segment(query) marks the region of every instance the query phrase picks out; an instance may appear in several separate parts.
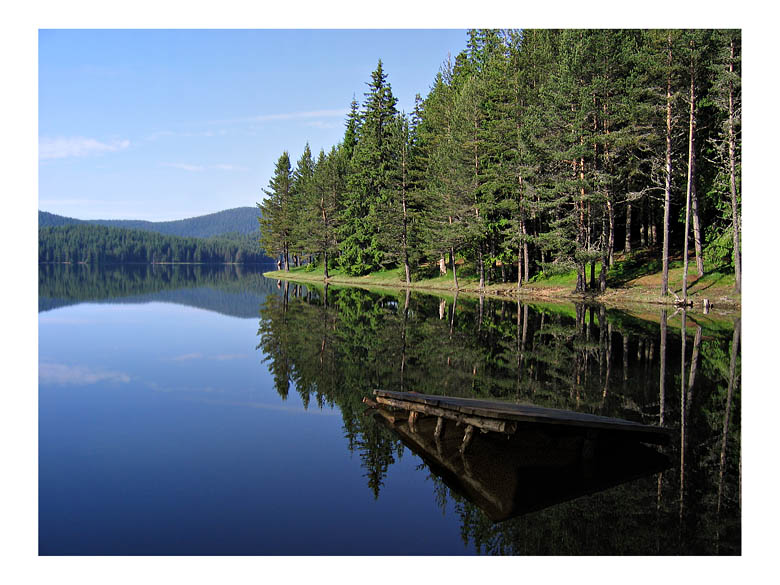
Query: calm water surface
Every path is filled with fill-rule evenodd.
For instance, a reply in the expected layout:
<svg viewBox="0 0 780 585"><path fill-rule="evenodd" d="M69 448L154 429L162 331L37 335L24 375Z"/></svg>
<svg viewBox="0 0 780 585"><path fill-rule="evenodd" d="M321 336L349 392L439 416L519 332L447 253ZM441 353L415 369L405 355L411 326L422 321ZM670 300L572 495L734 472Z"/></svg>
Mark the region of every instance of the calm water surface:
<svg viewBox="0 0 780 585"><path fill-rule="evenodd" d="M598 306L542 305L343 288L287 285L261 277L262 268L183 266L130 267L42 266L39 272L39 551L41 555L580 554L741 554L739 327L732 318L658 310L632 315ZM418 441L405 423L389 423L361 402L375 388L506 400L618 417L672 429L671 444L653 449L650 464L627 450L602 456L595 467L563 462L562 446L581 444L526 435L510 447L489 435L465 458L453 457ZM491 507L512 499L512 516L497 523Z"/></svg>

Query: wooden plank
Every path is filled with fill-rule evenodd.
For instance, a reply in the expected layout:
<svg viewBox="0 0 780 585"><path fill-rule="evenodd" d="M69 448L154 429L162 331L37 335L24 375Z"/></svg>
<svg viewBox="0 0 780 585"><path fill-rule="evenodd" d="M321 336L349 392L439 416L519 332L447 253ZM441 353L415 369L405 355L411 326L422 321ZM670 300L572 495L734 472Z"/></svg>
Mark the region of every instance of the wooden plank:
<svg viewBox="0 0 780 585"><path fill-rule="evenodd" d="M516 423L512 421L506 421L495 418L490 418L465 415L455 410L448 409L430 406L416 402L406 402L402 400L377 395L377 402L381 404L396 408L412 411L453 420L459 423L476 427L483 430L509 434L513 434L516 428Z"/></svg>
<svg viewBox="0 0 780 585"><path fill-rule="evenodd" d="M666 443L669 438L669 430L661 427L646 425L622 419L537 406L479 399L460 398L381 390L374 390L378 402L400 408L414 410L465 422L467 418L479 421L475 426L489 430L494 430L496 421L526 422L552 424L634 433L640 440L656 443ZM507 432L507 429L498 432Z"/></svg>

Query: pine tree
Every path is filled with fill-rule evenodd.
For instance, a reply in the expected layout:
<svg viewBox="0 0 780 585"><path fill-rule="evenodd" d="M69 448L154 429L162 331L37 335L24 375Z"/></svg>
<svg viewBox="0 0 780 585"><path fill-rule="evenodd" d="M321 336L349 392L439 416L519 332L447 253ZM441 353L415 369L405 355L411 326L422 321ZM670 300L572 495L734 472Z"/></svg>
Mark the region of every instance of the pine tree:
<svg viewBox="0 0 780 585"><path fill-rule="evenodd" d="M269 189L263 189L267 196L265 200L257 205L261 211L261 217L259 218L261 234L261 245L268 255L282 255L285 271L289 270L289 253L295 226L291 194L291 186L292 178L289 153L285 151L279 158L276 164L274 174L269 183Z"/></svg>
<svg viewBox="0 0 780 585"><path fill-rule="evenodd" d="M382 212L386 209L391 179L397 153L393 151L392 125L397 112L395 106L397 101L393 94L380 60L368 83L369 89L365 96L357 142L354 148L347 183L340 233L341 265L348 274L359 275L378 269L384 265L386 248L382 248L380 231L382 220Z"/></svg>

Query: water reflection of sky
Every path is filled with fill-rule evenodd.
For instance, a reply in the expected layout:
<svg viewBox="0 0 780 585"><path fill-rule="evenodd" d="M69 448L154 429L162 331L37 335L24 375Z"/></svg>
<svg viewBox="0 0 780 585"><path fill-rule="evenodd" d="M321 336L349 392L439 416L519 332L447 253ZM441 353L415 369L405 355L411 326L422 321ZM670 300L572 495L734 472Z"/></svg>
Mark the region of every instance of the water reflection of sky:
<svg viewBox="0 0 780 585"><path fill-rule="evenodd" d="M41 554L368 554L380 552L369 535L381 533L382 552L413 554L421 550L454 554L468 552L460 537L456 517L443 518L431 495L431 487L412 456L404 457L390 468L381 499L375 500L366 484L359 457L349 452L339 408L310 406L307 411L295 391L282 401L256 347L258 322L172 304L151 303L139 305L79 304L47 312L39 320L39 530Z"/></svg>

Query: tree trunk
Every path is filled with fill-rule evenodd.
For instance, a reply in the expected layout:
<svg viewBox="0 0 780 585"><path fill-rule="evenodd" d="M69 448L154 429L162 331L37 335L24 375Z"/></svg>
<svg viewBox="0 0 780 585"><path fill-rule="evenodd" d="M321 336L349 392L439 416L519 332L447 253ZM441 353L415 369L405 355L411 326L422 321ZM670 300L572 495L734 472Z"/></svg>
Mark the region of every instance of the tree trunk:
<svg viewBox="0 0 780 585"><path fill-rule="evenodd" d="M522 277L522 247L518 247L517 271L517 287L519 291L521 287Z"/></svg>
<svg viewBox="0 0 780 585"><path fill-rule="evenodd" d="M699 276L702 276L704 272L702 252L702 237L696 188L696 155L695 151L696 119L695 67L693 54L692 52L690 62L690 78L689 133L689 144L687 198L690 198L691 211L693 222L693 230L696 266ZM693 41L691 41L691 50L693 50Z"/></svg>
<svg viewBox="0 0 780 585"><path fill-rule="evenodd" d="M629 202L626 207L626 220L625 224L626 230L625 237L624 250L625 254L631 254L631 232L632 210L632 206Z"/></svg>
<svg viewBox="0 0 780 585"><path fill-rule="evenodd" d="M458 283L456 267L455 260L455 252L453 246L450 249L450 259L452 268L454 284L456 291L458 290Z"/></svg>
<svg viewBox="0 0 780 585"><path fill-rule="evenodd" d="M485 285L485 277L484 262L483 255L482 246L481 243L478 252L478 264L480 280L479 281L479 288L480 290L484 289Z"/></svg>
<svg viewBox="0 0 780 585"><path fill-rule="evenodd" d="M408 287L411 283L410 272L408 248L408 217L406 199L407 178L406 173L407 162L406 160L407 152L406 141L402 149L402 185L401 194L403 221L402 228L402 244L406 286Z"/></svg>
<svg viewBox="0 0 780 585"><path fill-rule="evenodd" d="M668 294L669 282L669 230L671 195L671 174L672 170L671 151L672 105L671 80L672 51L671 46L671 32L669 32L667 41L668 43L667 66L669 70L667 74L666 111L666 146L665 169L664 209L663 232L662 273L662 287L661 294L664 298Z"/></svg>
<svg viewBox="0 0 780 585"><path fill-rule="evenodd" d="M729 77L729 111L728 134L729 166L730 189L732 213L733 247L733 254L735 274L735 291L741 294L741 261L740 238L740 225L737 202L736 175L736 144L734 128L734 96L733 83ZM729 72L733 75L735 54L734 40L732 38L730 46L730 51Z"/></svg>
<svg viewBox="0 0 780 585"><path fill-rule="evenodd" d="M688 244L692 194L693 188L695 159L694 154L695 118L694 112L695 104L695 89L692 58L691 57L690 80L690 103L689 112L688 165L685 212L683 252L682 300L687 304L687 285L688 263Z"/></svg>
<svg viewBox="0 0 780 585"><path fill-rule="evenodd" d="M693 224L693 234L696 266L699 276L703 276L704 272L702 240L703 235L699 210L697 192L695 182L692 186L691 199L691 209Z"/></svg>
<svg viewBox="0 0 780 585"><path fill-rule="evenodd" d="M523 246L524 268L524 274L523 278L526 283L529 281L530 259L529 261L529 249L527 239L525 236L527 235L527 229L525 224L525 220L521 220L521 227L524 238L523 239Z"/></svg>
<svg viewBox="0 0 780 585"><path fill-rule="evenodd" d="M607 269L609 262L609 252L606 245L608 237L607 232L607 228L608 224L606 216L602 216L602 227L601 248L602 252L601 263L601 268L599 272L599 281L598 288L601 293L605 292L606 288L606 281ZM610 197L608 193L606 197Z"/></svg>
<svg viewBox="0 0 780 585"><path fill-rule="evenodd" d="M326 249L323 254L324 260L324 278L327 279L329 278L328 269L328 254Z"/></svg>

